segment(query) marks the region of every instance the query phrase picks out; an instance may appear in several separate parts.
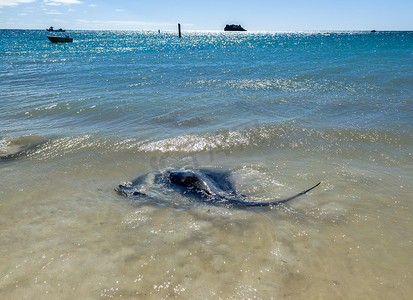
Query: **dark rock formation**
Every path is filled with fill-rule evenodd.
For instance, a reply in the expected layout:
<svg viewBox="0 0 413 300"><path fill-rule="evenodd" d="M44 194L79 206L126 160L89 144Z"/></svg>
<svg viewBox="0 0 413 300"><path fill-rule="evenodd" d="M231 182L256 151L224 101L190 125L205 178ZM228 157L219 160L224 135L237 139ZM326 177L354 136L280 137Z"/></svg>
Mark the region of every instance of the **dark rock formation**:
<svg viewBox="0 0 413 300"><path fill-rule="evenodd" d="M246 31L245 29L240 26L242 25L234 25L236 24L229 25L227 24L224 29L224 31Z"/></svg>

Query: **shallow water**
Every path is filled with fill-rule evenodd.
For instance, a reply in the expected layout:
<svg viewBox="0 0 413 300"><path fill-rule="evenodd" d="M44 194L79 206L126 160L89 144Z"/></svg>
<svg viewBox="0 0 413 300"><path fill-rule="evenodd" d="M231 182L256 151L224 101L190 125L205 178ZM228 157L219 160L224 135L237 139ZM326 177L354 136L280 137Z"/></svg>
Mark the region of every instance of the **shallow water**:
<svg viewBox="0 0 413 300"><path fill-rule="evenodd" d="M2 39L0 69L0 173L0 296L5 299L142 298L201 298L318 299L322 298L367 299L410 299L413 295L412 163L412 32L362 33L251 33L245 34L189 33L179 41L174 35L136 32L73 32L74 44L50 45L42 31L0 31ZM275 209L234 209L206 205L185 197L161 192L157 201L134 201L120 196L113 190L117 185L149 172L170 168L214 168L232 170L236 190L258 201L270 201L288 197L322 180L321 185L308 194Z"/></svg>

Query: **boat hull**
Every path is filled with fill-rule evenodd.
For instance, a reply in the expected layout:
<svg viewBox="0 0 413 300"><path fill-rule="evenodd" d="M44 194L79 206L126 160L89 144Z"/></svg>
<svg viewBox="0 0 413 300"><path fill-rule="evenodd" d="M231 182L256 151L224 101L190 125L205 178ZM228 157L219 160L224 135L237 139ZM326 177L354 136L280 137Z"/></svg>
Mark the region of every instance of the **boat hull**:
<svg viewBox="0 0 413 300"><path fill-rule="evenodd" d="M47 36L48 39L53 43L64 43L73 42L73 38L65 37L51 36Z"/></svg>

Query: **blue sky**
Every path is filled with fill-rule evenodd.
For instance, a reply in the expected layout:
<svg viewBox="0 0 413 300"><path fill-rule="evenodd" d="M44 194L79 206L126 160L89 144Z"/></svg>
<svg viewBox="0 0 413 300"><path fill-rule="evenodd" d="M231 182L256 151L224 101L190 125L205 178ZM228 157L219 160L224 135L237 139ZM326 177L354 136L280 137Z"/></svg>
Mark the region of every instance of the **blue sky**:
<svg viewBox="0 0 413 300"><path fill-rule="evenodd" d="M240 24L249 31L289 31L312 30L413 30L413 0L342 0L338 1L334 0L249 0L204 0L200 1L192 0L149 0L145 1L135 0L0 0L0 29L41 29L51 26L59 28L72 29L157 30L176 30L177 23L181 23L183 30L222 30L225 24Z"/></svg>

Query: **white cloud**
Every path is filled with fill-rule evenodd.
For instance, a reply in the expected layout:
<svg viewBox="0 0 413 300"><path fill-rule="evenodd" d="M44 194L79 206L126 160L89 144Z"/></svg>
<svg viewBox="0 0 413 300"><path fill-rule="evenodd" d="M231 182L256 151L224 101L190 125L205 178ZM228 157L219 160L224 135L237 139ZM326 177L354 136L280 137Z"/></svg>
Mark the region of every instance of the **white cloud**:
<svg viewBox="0 0 413 300"><path fill-rule="evenodd" d="M163 23L147 22L131 21L127 21L111 20L113 21L105 20L106 21L100 20L95 20L77 19L76 22L81 26L87 25L89 28L98 29L124 29L126 30L131 29L133 30L145 28L154 28L158 29L160 27L171 26L175 27L177 25L174 23Z"/></svg>
<svg viewBox="0 0 413 300"><path fill-rule="evenodd" d="M29 3L37 1L35 0L0 0L0 8L3 7L10 6L8 7L17 6L20 4L25 3Z"/></svg>
<svg viewBox="0 0 413 300"><path fill-rule="evenodd" d="M78 0L44 0L43 3L47 5L54 6L67 5L76 4L80 4L84 3Z"/></svg>
<svg viewBox="0 0 413 300"><path fill-rule="evenodd" d="M47 11L46 14L53 15L61 15L64 13L54 10L50 11Z"/></svg>

